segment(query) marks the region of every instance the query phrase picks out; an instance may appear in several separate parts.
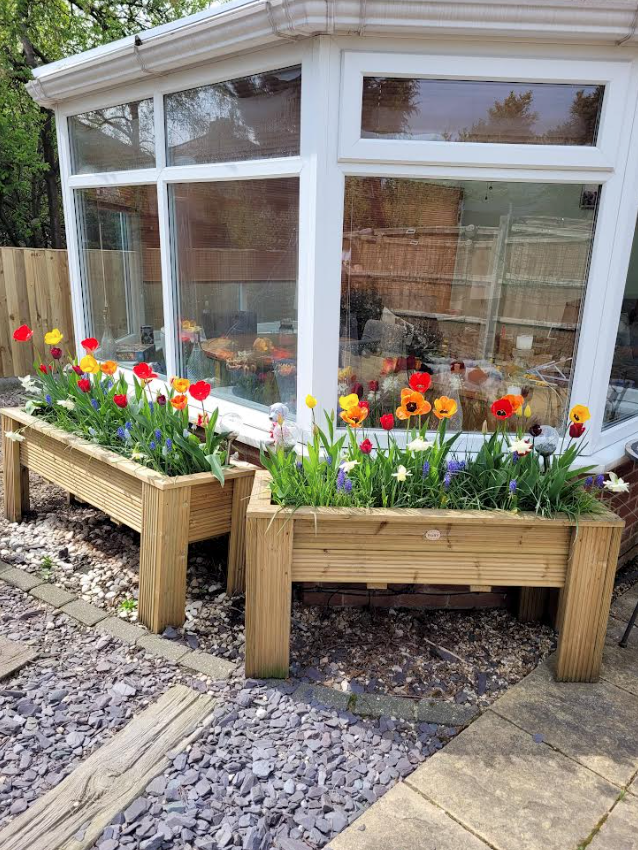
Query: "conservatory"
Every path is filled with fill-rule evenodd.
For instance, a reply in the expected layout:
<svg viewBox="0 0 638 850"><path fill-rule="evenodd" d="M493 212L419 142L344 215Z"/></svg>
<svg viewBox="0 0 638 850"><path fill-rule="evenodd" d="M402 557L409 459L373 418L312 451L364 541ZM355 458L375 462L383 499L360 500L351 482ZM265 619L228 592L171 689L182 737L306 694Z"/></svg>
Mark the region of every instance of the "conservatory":
<svg viewBox="0 0 638 850"><path fill-rule="evenodd" d="M638 40L634 0L532 0L522 3L353 0L249 0L227 4L36 70L28 89L36 100L56 113L77 341L89 335L100 339L100 355L128 368L145 360L165 379L177 374L212 384L211 404L241 416L241 440L257 446L268 436L270 405L283 401L296 416L300 440L311 426L311 411L298 402L311 392L325 411L336 409L338 396L354 392L370 403L369 426L382 436L380 417L398 407L400 391L414 371L429 371L435 392L458 400L455 421L469 449L479 438L492 401L506 393L523 394L536 419L560 429L573 402L590 406L589 459L608 467L624 456L624 444L638 433L638 131Z"/></svg>

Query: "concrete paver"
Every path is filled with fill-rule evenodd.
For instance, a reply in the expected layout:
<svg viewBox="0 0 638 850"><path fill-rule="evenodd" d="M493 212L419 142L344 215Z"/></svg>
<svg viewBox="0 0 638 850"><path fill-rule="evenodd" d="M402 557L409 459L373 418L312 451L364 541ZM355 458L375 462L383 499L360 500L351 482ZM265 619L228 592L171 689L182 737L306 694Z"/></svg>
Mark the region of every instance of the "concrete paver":
<svg viewBox="0 0 638 850"><path fill-rule="evenodd" d="M195 650L184 655L180 660L180 664L194 671L202 673L216 680L228 678L236 668L237 665L225 659L214 656L200 650Z"/></svg>
<svg viewBox="0 0 638 850"><path fill-rule="evenodd" d="M36 576L21 569L11 567L1 572L1 579L7 583L20 589L25 591L29 591L36 586L40 585L44 582L40 576Z"/></svg>
<svg viewBox="0 0 638 850"><path fill-rule="evenodd" d="M638 696L638 627L633 629L626 648L621 648L618 644L625 630L626 624L612 618L609 624L603 656L603 663L601 673L601 678Z"/></svg>
<svg viewBox="0 0 638 850"><path fill-rule="evenodd" d="M82 623L89 626L93 626L100 621L108 617L107 612L82 600L76 600L63 606L60 610Z"/></svg>
<svg viewBox="0 0 638 850"><path fill-rule="evenodd" d="M604 680L594 684L558 683L553 678L554 664L543 664L515 687L506 692L492 707L495 712L530 734L542 734L546 743L619 786L628 784L638 769L638 736L629 732L638 720L638 697Z"/></svg>
<svg viewBox="0 0 638 850"><path fill-rule="evenodd" d="M110 635L127 643L134 644L141 638L148 634L145 629L122 619L118 617L110 616L96 624L96 630Z"/></svg>
<svg viewBox="0 0 638 850"><path fill-rule="evenodd" d="M531 735L489 711L407 778L406 783L434 802L497 850L571 850L591 834L592 829L609 810L620 793L619 788L544 743L536 743Z"/></svg>
<svg viewBox="0 0 638 850"><path fill-rule="evenodd" d="M326 850L488 850L488 845L459 825L441 809L421 797L418 793L401 783L393 788L368 810L348 829L337 836Z"/></svg>
<svg viewBox="0 0 638 850"><path fill-rule="evenodd" d="M172 661L181 661L191 650L182 644L176 643L154 634L148 634L138 640L137 645L141 647L150 654L162 657Z"/></svg>
<svg viewBox="0 0 638 850"><path fill-rule="evenodd" d="M54 607L58 608L72 601L76 598L73 594L51 583L44 583L34 587L29 591L32 596Z"/></svg>
<svg viewBox="0 0 638 850"><path fill-rule="evenodd" d="M589 845L588 850L638 850L638 798L628 795L619 801Z"/></svg>

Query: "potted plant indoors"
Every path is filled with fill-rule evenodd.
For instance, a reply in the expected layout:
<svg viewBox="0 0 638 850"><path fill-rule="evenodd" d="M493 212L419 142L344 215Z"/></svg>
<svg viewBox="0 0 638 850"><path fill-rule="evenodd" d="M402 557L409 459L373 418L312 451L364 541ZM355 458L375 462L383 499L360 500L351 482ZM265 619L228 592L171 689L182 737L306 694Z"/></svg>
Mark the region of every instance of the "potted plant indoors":
<svg viewBox="0 0 638 850"><path fill-rule="evenodd" d="M428 402L429 374L415 372L401 395L396 413L382 415L379 422L389 438L382 443L365 435L368 406L355 393L340 398L340 418L349 426L345 433L336 430L334 414L326 415L326 428L313 424L313 436L301 452L294 450L293 425L286 420L286 410L276 409L271 442L261 453L265 471L257 473L247 514L246 671L248 676L285 677L288 672L291 581L444 584L561 589L557 678L566 681L594 681L598 676L623 523L599 499L602 490L623 491L628 485L614 476L596 476L576 462L582 452L588 410L579 404L570 411L570 426L562 439L555 429L534 423L521 395L498 398L490 408L498 426L490 434L485 427L479 450L461 455L454 450L459 434L446 434L447 423L455 416L457 402L444 396ZM405 440L397 439L396 419L406 424ZM314 411L316 401L309 395L306 402Z"/></svg>
<svg viewBox="0 0 638 850"><path fill-rule="evenodd" d="M255 468L232 457L235 422L205 411L204 402L212 390L207 382L175 378L163 392L152 392L150 382L157 377L147 362L133 367L133 391L115 361L97 361L98 340L89 337L81 343L86 353L79 363L69 362L63 365L62 334L56 329L44 336L50 353L31 376L20 379L29 398L24 408L2 408L5 514L10 521L20 521L29 504L28 473L29 469L140 533L139 620L156 633L168 625L179 626L184 622L188 543L229 533L228 588L231 593L242 587L245 551L245 512ZM189 423L188 397L203 405L197 423ZM32 331L24 325L13 333L16 340L29 341Z"/></svg>

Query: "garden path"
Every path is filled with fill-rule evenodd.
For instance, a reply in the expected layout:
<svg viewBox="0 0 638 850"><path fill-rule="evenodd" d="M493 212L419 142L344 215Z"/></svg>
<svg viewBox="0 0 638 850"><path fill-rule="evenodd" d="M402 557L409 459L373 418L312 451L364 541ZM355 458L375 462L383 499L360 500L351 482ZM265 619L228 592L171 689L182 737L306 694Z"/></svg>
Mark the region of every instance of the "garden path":
<svg viewBox="0 0 638 850"><path fill-rule="evenodd" d="M558 684L552 679L553 656L493 704L476 722L399 784L328 845L331 850L492 850L629 850L638 850L638 740L635 733L638 710L638 627L634 628L627 650L617 646L625 625L638 599L638 585L615 601L608 629L601 681L596 684Z"/></svg>

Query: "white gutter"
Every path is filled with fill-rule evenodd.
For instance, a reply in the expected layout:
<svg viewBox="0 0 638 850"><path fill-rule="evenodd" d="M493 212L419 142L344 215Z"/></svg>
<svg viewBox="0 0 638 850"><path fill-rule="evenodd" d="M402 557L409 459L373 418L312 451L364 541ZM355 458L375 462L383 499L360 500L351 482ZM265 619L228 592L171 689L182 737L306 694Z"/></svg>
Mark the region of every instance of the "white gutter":
<svg viewBox="0 0 638 850"><path fill-rule="evenodd" d="M146 75L156 76L291 39L305 38L323 34L407 37L470 36L477 38L518 39L568 43L621 45L637 43L638 5L637 0L441 0L237 0L141 33L138 47L132 36L34 70L34 78L27 86L32 97L41 105L50 107L69 99L132 82Z"/></svg>

